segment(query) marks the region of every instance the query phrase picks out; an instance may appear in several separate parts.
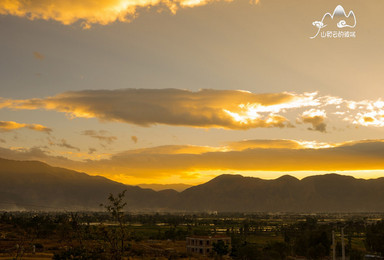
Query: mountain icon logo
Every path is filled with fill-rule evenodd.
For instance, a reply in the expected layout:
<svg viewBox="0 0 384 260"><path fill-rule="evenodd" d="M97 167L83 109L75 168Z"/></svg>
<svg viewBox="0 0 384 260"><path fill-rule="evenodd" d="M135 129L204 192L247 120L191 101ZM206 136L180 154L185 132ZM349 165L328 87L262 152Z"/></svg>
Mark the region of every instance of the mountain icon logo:
<svg viewBox="0 0 384 260"><path fill-rule="evenodd" d="M311 24L317 28L317 33L309 39L313 39L317 37L323 28L327 27L330 24L325 21L336 23L337 28L341 29L344 28L355 28L356 26L356 18L355 13L351 10L347 15L344 9L341 5L338 5L334 10L332 14L329 12L325 13L322 18L321 21L315 21ZM348 20L349 22L346 21Z"/></svg>

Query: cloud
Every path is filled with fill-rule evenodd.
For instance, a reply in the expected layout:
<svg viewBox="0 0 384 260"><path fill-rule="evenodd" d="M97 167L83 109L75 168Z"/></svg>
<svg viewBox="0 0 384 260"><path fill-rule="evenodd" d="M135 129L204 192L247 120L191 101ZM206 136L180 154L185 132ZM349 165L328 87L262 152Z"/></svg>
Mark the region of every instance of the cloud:
<svg viewBox="0 0 384 260"><path fill-rule="evenodd" d="M33 52L34 57L39 60L42 60L46 57L44 55L38 52Z"/></svg>
<svg viewBox="0 0 384 260"><path fill-rule="evenodd" d="M87 136L97 139L102 142L109 144L113 143L116 139L117 141L117 137L115 136L108 135L108 132L106 131L101 130L99 131L90 130L86 130L81 133L81 134Z"/></svg>
<svg viewBox="0 0 384 260"><path fill-rule="evenodd" d="M12 121L0 121L0 131L11 131L19 129L24 128L36 131L43 132L48 134L52 132L52 129L39 124L29 124L19 123Z"/></svg>
<svg viewBox="0 0 384 260"><path fill-rule="evenodd" d="M384 127L384 110L376 111L371 111L373 110L369 111L363 112L358 112L354 119L353 120L353 124L358 125L365 126Z"/></svg>
<svg viewBox="0 0 384 260"><path fill-rule="evenodd" d="M167 9L174 13L180 8L199 6L207 4L218 0L100 0L96 1L92 0L79 0L75 1L61 0L35 0L31 1L21 0L0 0L0 14L17 16L21 17L25 17L32 20L38 19L49 20L54 20L66 25L80 22L84 28L89 28L93 24L99 24L104 25L112 23L116 21L123 22L128 22L137 16L139 9L148 8L157 8L159 11Z"/></svg>
<svg viewBox="0 0 384 260"><path fill-rule="evenodd" d="M40 160L56 166L64 167L121 180L130 177L146 178L150 179L175 175L186 179L206 171L275 171L315 171L384 170L384 140L366 140L340 143L336 144L319 144L309 141L281 140L250 140L238 142L239 146L234 142L222 147L212 147L181 145L173 145L131 150L114 154L108 158L91 160L75 161L60 157L49 155L46 150L34 148L30 149L22 148L15 150L0 149L0 157L11 159L31 159ZM265 146L268 142L272 147Z"/></svg>
<svg viewBox="0 0 384 260"><path fill-rule="evenodd" d="M339 129L353 125L369 127L384 127L384 101L379 100L371 100L353 101L331 96L320 96L317 92L309 93L295 93L291 92L271 93L253 93L241 90L219 90L205 89L197 91L193 91L178 89L119 89L117 90L90 90L62 93L51 97L16 100L0 98L0 109L5 108L16 110L21 109L31 110L36 109L54 110L65 113L71 118L96 118L103 122L122 122L146 127L158 124L174 126L185 126L201 128L218 128L238 130L243 130L255 128L277 128L294 127L292 122L309 124L313 126L307 129L325 133L331 124L336 124ZM92 135L104 138L101 134L96 132Z"/></svg>
<svg viewBox="0 0 384 260"><path fill-rule="evenodd" d="M228 143L226 147L225 146L225 151L241 151L249 149L309 149L307 148L313 149L317 149L333 147L335 146L335 144L319 142L315 141L302 141L282 139L277 139L273 140L248 140L233 142Z"/></svg>
<svg viewBox="0 0 384 260"><path fill-rule="evenodd" d="M175 149L168 147L168 151L164 152L159 152L158 148L154 148L155 152L150 149L136 153L131 151L116 154L107 159L100 160L87 164L83 170L88 169L93 172L106 173L110 176L121 175L152 178L160 176L177 175L184 177L204 171L223 171L227 170L238 171L331 171L358 170L377 170L384 169L384 143L382 140L366 141L352 143L346 143L340 144L326 148L309 148L305 147L297 148L251 148L238 151L219 148L203 148L199 153L197 147L184 147L182 152L179 152L180 146Z"/></svg>
<svg viewBox="0 0 384 260"><path fill-rule="evenodd" d="M48 142L50 146L56 146L70 149L80 151L80 149L79 148L72 145L67 142L67 140L63 139L56 141L56 138L52 137L54 138L47 138Z"/></svg>
<svg viewBox="0 0 384 260"><path fill-rule="evenodd" d="M62 147L75 150L80 151L80 149L79 148L69 144L68 143L65 139L61 139L61 141L55 145Z"/></svg>
<svg viewBox="0 0 384 260"><path fill-rule="evenodd" d="M307 111L304 111L299 120L299 122L308 123L312 124L312 128L309 128L309 130L313 130L325 133L327 125L326 126L325 119L327 118L326 114L324 110L311 109Z"/></svg>
<svg viewBox="0 0 384 260"><path fill-rule="evenodd" d="M216 151L220 151L226 148L216 147L203 146L185 145L165 145L163 146L159 146L147 148L135 149L119 153L120 156L126 154L126 155L135 154L200 154L208 152Z"/></svg>
<svg viewBox="0 0 384 260"><path fill-rule="evenodd" d="M50 155L47 149L43 147L36 147L26 148L22 147L12 148L8 148L0 147L0 158L10 159L15 160L36 160L48 163L54 166L60 166L65 167L66 163L68 168L75 168L74 161L68 159L62 156L56 156Z"/></svg>
<svg viewBox="0 0 384 260"><path fill-rule="evenodd" d="M303 148L303 144L302 146L298 141L290 140L243 140L245 141L232 142L228 143L228 146L230 150L236 151L240 151L248 149L253 149L257 148L262 149L280 149L278 148L296 149Z"/></svg>
<svg viewBox="0 0 384 260"><path fill-rule="evenodd" d="M384 127L384 101L379 99L377 100L347 101L345 103L349 110L347 111L346 116L344 120L351 122L355 125L365 126L372 127Z"/></svg>
<svg viewBox="0 0 384 260"><path fill-rule="evenodd" d="M93 148L89 148L88 153L89 154L93 154L98 150L94 148Z"/></svg>
<svg viewBox="0 0 384 260"><path fill-rule="evenodd" d="M66 113L71 117L96 118L102 121L115 121L129 123L144 126L148 126L156 124L210 128L211 127L231 129L246 129L262 127L282 127L291 126L288 119L278 113L285 110L304 106L317 105L314 101L314 94L275 93L269 94L255 94L250 92L237 90L201 90L196 92L177 89L122 89L118 90L93 90L63 93L55 96L42 99L12 100L0 99L0 108L21 109L39 109L54 110Z"/></svg>
<svg viewBox="0 0 384 260"><path fill-rule="evenodd" d="M131 136L131 140L136 144L138 141L138 140L137 136Z"/></svg>

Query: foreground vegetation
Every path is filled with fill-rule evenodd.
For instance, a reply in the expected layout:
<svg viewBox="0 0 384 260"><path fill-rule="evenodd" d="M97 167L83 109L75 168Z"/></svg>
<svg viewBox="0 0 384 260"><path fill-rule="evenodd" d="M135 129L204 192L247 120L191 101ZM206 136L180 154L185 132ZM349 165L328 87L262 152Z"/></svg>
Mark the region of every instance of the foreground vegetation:
<svg viewBox="0 0 384 260"><path fill-rule="evenodd" d="M0 217L0 256L9 259L27 259L32 256L43 258L67 259L193 259L199 256L188 255L185 248L185 237L192 235L206 235L225 234L231 237L232 243L228 258L237 259L293 259L299 257L310 259L329 259L331 253L332 231L335 231L337 244L336 254L341 256L341 243L340 230L344 227L346 254L350 259L363 259L365 254L384 255L384 224L382 214L318 214L314 215L280 214L201 213L197 214L128 214L123 211L123 193L115 197L111 194L108 205L103 205L105 212L50 213L44 212L1 212Z"/></svg>

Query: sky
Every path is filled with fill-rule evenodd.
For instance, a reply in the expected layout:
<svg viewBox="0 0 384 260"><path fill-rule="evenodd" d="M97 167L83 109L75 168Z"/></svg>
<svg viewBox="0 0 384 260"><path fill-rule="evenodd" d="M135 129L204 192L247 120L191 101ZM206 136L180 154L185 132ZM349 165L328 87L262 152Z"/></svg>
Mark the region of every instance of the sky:
<svg viewBox="0 0 384 260"><path fill-rule="evenodd" d="M63 167L105 177L128 184L151 183L201 183L221 174L236 174L271 179L287 174L302 178L307 176L332 172L363 178L384 177L384 41L382 12L384 4L383 0L309 0L132 0L71 1L67 0L0 0L0 157L17 160L39 160L54 166ZM327 32L345 35L351 33L351 37L323 37ZM332 13L339 4L344 8L345 14ZM340 22L345 22L346 26L338 27Z"/></svg>

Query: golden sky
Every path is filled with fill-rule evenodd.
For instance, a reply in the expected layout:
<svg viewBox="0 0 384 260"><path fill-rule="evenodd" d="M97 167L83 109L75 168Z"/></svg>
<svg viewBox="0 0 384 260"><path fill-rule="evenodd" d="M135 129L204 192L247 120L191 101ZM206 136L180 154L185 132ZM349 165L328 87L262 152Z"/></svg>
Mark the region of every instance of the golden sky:
<svg viewBox="0 0 384 260"><path fill-rule="evenodd" d="M346 173L361 178L384 176L384 131L384 51L383 19L381 14L384 4L382 0L359 1L249 0L171 0L49 1L0 0L0 29L2 33L0 71L0 157L21 160L39 160L53 165L100 175L129 184L146 183L200 183L220 174L233 173L273 179L287 173L299 177L330 172ZM356 39L310 39L317 31L315 24L327 12L332 12L340 3L348 13L352 9L357 18Z"/></svg>

